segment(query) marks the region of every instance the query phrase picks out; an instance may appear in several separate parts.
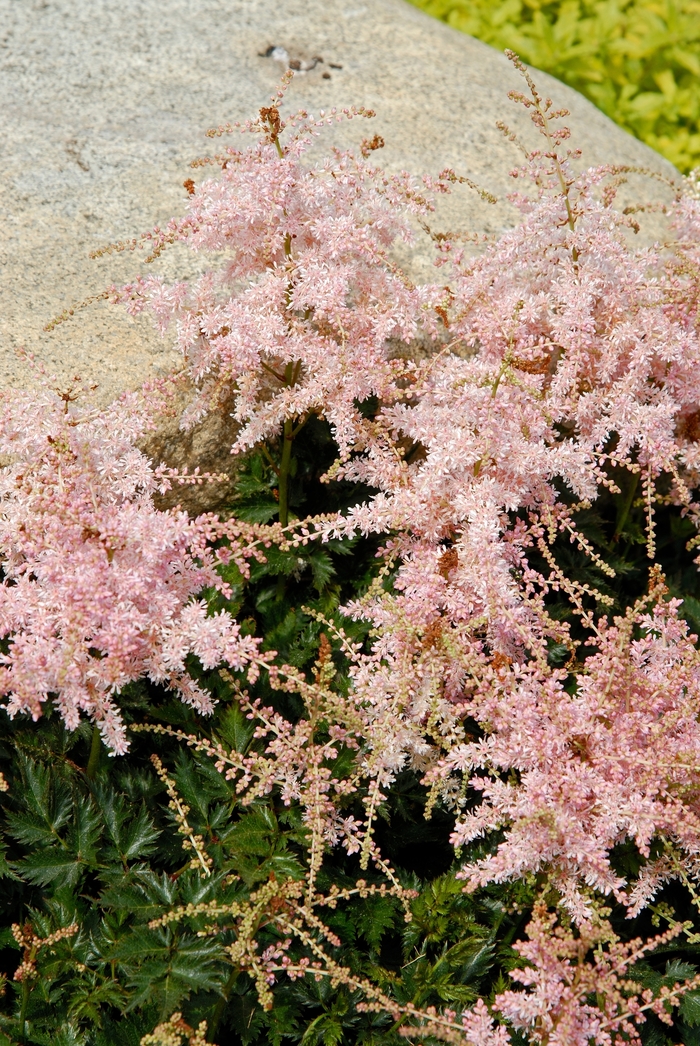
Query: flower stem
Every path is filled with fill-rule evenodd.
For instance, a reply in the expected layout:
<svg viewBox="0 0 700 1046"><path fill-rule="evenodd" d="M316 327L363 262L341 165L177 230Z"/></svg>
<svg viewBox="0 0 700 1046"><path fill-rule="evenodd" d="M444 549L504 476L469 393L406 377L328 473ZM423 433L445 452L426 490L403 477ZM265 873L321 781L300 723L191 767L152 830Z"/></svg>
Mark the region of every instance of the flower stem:
<svg viewBox="0 0 700 1046"><path fill-rule="evenodd" d="M90 753L85 773L87 778L92 779L96 776L99 766L102 745L99 727L96 724L93 728Z"/></svg>
<svg viewBox="0 0 700 1046"><path fill-rule="evenodd" d="M29 983L25 980L22 984L20 1023L20 1040L23 1045L26 1041L26 1013L29 996Z"/></svg>
<svg viewBox="0 0 700 1046"><path fill-rule="evenodd" d="M293 418L289 418L284 421L283 430L282 451L278 474L279 481L278 485L279 497L279 520L282 526L287 527L289 520L289 479L292 461L292 448L294 439L298 431L294 429ZM296 364L288 363L285 368L284 377L285 384L289 387L294 386L299 376L302 361L298 360Z"/></svg>
<svg viewBox="0 0 700 1046"><path fill-rule="evenodd" d="M292 458L293 434L293 422L291 418L284 421L282 452L279 469L279 520L282 526L287 527L289 520L289 504L288 500L289 490L289 478Z"/></svg>
<svg viewBox="0 0 700 1046"><path fill-rule="evenodd" d="M213 1012L208 1027L208 1037L212 1043L214 1035L218 1030L228 1002L228 998L231 993L233 986L241 971L237 969L232 969L228 979L224 985L224 990L221 997L213 1008Z"/></svg>
<svg viewBox="0 0 700 1046"><path fill-rule="evenodd" d="M627 522L637 489L639 477L639 473L627 474L625 488L618 504L615 532L613 536L614 543L618 541Z"/></svg>
<svg viewBox="0 0 700 1046"><path fill-rule="evenodd" d="M229 1000L230 993L234 986L240 971L238 968L234 968L231 973L225 985L221 996L217 1002L212 1014L211 1020L208 1024L208 1038L210 1042L214 1042L214 1037L217 1031Z"/></svg>

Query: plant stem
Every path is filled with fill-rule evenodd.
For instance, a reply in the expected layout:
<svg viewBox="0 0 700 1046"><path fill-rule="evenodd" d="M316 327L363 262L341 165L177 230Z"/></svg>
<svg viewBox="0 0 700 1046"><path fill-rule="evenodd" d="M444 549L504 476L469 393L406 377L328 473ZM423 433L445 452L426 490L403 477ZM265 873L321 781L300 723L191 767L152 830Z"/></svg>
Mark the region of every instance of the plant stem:
<svg viewBox="0 0 700 1046"><path fill-rule="evenodd" d="M284 421L283 430L282 451L278 474L279 478L278 488L279 494L279 520L282 526L287 527L289 520L289 479L292 457L292 448L295 435L292 417ZM300 366L300 360L296 365L289 363L285 366L284 380L288 387L294 386L298 377Z"/></svg>
<svg viewBox="0 0 700 1046"><path fill-rule="evenodd" d="M92 779L96 776L99 766L102 745L99 727L96 724L93 728L90 753L85 773L87 778Z"/></svg>
<svg viewBox="0 0 700 1046"><path fill-rule="evenodd" d="M618 504L617 518L613 542L618 542L627 521L634 499L638 485L639 473L633 473L632 476L627 475L627 484L622 496L621 500Z"/></svg>
<svg viewBox="0 0 700 1046"><path fill-rule="evenodd" d="M279 520L282 526L287 527L289 520L289 506L288 502L289 484L289 479L293 441L292 426L292 420L288 419L284 421L282 453L279 470Z"/></svg>
<svg viewBox="0 0 700 1046"><path fill-rule="evenodd" d="M208 1025L208 1038L210 1042L214 1042L214 1037L217 1031L229 1000L229 996L239 974L239 969L234 968L231 973L223 989L222 995L217 1002L212 1014L211 1020Z"/></svg>
<svg viewBox="0 0 700 1046"><path fill-rule="evenodd" d="M29 985L26 980L22 984L21 1010L20 1017L20 1036L22 1044L26 1042L26 1012L29 995Z"/></svg>

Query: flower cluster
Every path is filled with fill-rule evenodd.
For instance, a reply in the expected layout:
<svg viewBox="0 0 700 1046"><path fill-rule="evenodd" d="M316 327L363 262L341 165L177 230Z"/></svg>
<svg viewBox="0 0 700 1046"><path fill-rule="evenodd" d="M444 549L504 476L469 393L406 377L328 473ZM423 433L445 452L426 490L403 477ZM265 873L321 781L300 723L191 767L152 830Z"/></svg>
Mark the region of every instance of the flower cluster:
<svg viewBox="0 0 700 1046"><path fill-rule="evenodd" d="M191 286L144 279L118 292L133 311L149 306L164 331L173 320L186 367L198 390L182 424L229 403L241 427L234 452L283 435L281 470L297 432L312 413L328 419L340 453L327 479L355 480L379 491L371 500L322 525L324 535L386 534L383 556L394 587L375 586L345 612L372 620L376 637L369 651L345 650L351 662L352 702L326 697L322 714L336 725L330 739L357 748L360 772L369 782L366 820L347 827L336 811L342 790L325 769L310 717L289 728L272 710L242 701L268 745L264 756L218 760L256 794L278 783L286 801L302 799L314 826L311 881L318 865L318 838L371 852L372 821L385 789L406 764L421 768L435 792L464 805L465 788L480 800L457 820L455 846L499 830L504 842L463 872L470 888L544 871L578 927L576 949L590 928L595 896L612 895L634 915L677 870L677 854L698 852L698 653L658 571L652 571L649 596L612 623L603 616L609 597L567 576L552 548L566 535L605 574L615 574L578 529L575 517L605 490L644 500L649 560L655 557L654 512L663 480L665 501L698 520L700 356L696 311L700 208L677 187L669 218L681 235L673 248L631 249L635 222L612 207L623 169L611 167L574 175L561 118L524 72L531 93L518 96L547 143L514 176L534 182L535 194L515 194L524 221L473 261L448 237L437 237L437 263L450 273L450 286L412 287L390 261L392 240L410 235L406 216L432 208L426 188L385 175L344 153L313 168L303 157L322 123L303 113L283 124L277 98L247 130L258 134L258 144L216 157L223 174L191 188L188 215L152 237L157 251L177 239L198 250L227 251L226 263ZM631 1032L637 1011L620 1018L589 1008L586 991L563 996L561 1016L550 999L536 1028L557 1024L565 1041L606 1043ZM531 927L536 946L523 946L537 974L515 977L529 986L549 972L548 999L567 959L542 943L552 937L550 916L539 913ZM649 861L637 882L629 885L611 868L610 851L626 839ZM532 997L506 992L501 1007L514 1027L530 1027ZM586 647L548 608L553 592L566 598L587 634ZM394 350L419 335L442 346L420 362ZM552 642L570 651L566 669L552 668L547 655ZM676 857L652 860L652 845L661 840ZM453 177L447 172L428 187L446 192ZM369 417L357 405L371 396L379 406ZM308 685L288 674L286 686L305 692ZM470 738L463 726L468 717L481 734ZM602 958L589 975L603 977Z"/></svg>
<svg viewBox="0 0 700 1046"><path fill-rule="evenodd" d="M163 334L174 323L177 343L198 393L181 419L185 428L207 413L227 404L241 427L232 449L238 453L264 440L276 439L285 420L300 424L313 413L328 419L342 457L351 453L361 419L356 403L372 396L392 399L401 364L387 357L387 341L411 342L434 292L413 286L392 262L390 248L395 241L413 239L408 215L426 213L433 207L427 189L406 176L391 177L350 153L338 152L315 166L304 163L305 155L325 124L375 115L363 109L332 110L316 119L303 111L283 121L279 109L284 87L255 121L240 129L259 139L247 149L226 148L223 154L197 162L222 168L220 177L188 182L189 199L186 216L147 237L154 256L171 242L182 241L195 251L218 252L225 260L193 282L170 285L151 275L112 292L133 314L148 308ZM430 184L435 191L447 191L450 171ZM365 154L381 145L376 138L366 144ZM210 131L212 137L234 130L229 127Z"/></svg>
<svg viewBox="0 0 700 1046"><path fill-rule="evenodd" d="M587 918L581 886L623 897L623 882L611 872L608 857L613 846L628 838L648 857L651 839L662 837L690 854L697 849L698 665L695 642L653 568L648 598L615 623L600 615L610 597L566 575L551 546L563 534L605 574L615 574L578 529L575 516L607 489L620 494L619 477L646 507L648 556L654 557L654 514L662 481L665 500L696 521L699 454L697 439L700 347L695 316L697 202L680 197L669 209L685 235L673 255L658 249L630 250L623 233L628 220L611 209L612 194L595 197L608 169L574 177L560 146L566 135L551 130L552 113L533 87L529 106L550 147L544 159L533 153L527 170L538 186L538 200L523 200L524 223L473 263L454 252L456 271L448 316L451 348L415 367L402 393L377 416L372 444L358 436L356 456L339 464L335 474L374 485L381 492L328 528L330 533L394 532L384 551L396 567L393 593L373 592L347 610L371 618L380 634L371 656L354 668L356 694L371 705L393 701L396 715L395 741L380 756L391 773L411 758L438 788L452 770L465 775L483 801L459 822L453 838L457 846L493 830L507 830L497 853L465 872L472 886L548 868L576 918ZM564 597L586 631L586 644L548 610L553 592ZM567 667L556 672L547 659L552 642L570 651ZM460 741L457 726L468 715L484 736ZM634 911L650 895L637 884ZM663 881L655 864L654 889Z"/></svg>
<svg viewBox="0 0 700 1046"><path fill-rule="evenodd" d="M505 664L494 672L470 704L481 722L490 722L489 734L482 740L456 746L443 764L469 774L484 800L458 822L453 838L457 846L507 823L507 837L494 854L464 871L471 886L550 868L562 895L577 917L585 920L590 913L581 890L582 884L629 904L622 879L612 871L608 857L617 842L633 839L641 855L648 859L652 842L662 837L688 853L696 853L700 840L700 810L697 771L700 760L700 732L698 725L700 655L685 622L678 618L678 600L665 601L663 589L655 590L651 613L635 607L611 626L602 620L594 642L595 651L583 664L573 693L566 692L566 671L545 672L536 665ZM634 889L633 914L659 889L661 865L657 860L651 880L644 872ZM515 772L505 781L498 771Z"/></svg>
<svg viewBox="0 0 700 1046"><path fill-rule="evenodd" d="M41 949L52 951L55 945L74 936L79 933L80 928L77 923L73 923L44 937L37 935L32 925L28 923L24 925L13 924L11 929L13 938L19 947L23 949L23 958L14 975L14 980L20 982L35 979L38 975L36 963L38 954Z"/></svg>
<svg viewBox="0 0 700 1046"><path fill-rule="evenodd" d="M232 452L279 440L279 540L286 530L293 440L312 415L328 421L339 452L326 480L353 480L377 491L369 500L301 532L304 541L380 533L384 541L375 585L342 612L374 626L364 648L327 623L312 678L260 654L226 610L211 614L197 594L208 585L227 595L216 568L225 558L261 555L257 530L155 509L151 495L168 478L135 450L140 411L129 398L93 414L54 393L5 399L0 410L1 499L0 688L11 714L26 710L36 718L50 694L70 728L86 710L117 753L127 746L113 696L140 675L168 685L203 712L211 699L187 674L186 658L255 675L264 664L271 689L299 696L295 721L252 696L223 669L234 699L255 726L251 750L237 751L164 728L209 754L248 804L276 791L283 804L300 806L308 845L307 882L263 885L254 901L282 936L259 957L252 930L230 947L231 961L251 970L267 1004L275 973L344 980L380 1006L451 1042L504 1046L510 1038L483 1003L460 1015L401 1007L350 977L323 949L338 939L313 915L323 851L338 844L393 877L372 836L377 812L398 772L409 765L458 815L453 841L458 848L484 837L483 856L462 868L468 889L541 874L559 912L536 906L512 989L496 997L494 1011L537 1044L632 1042L648 1010L665 1019L687 984L653 997L625 978L629 965L681 929L644 944L622 945L601 910L603 897L635 916L672 877L696 878L700 831L700 654L655 562L655 514L661 502L700 525L700 335L700 201L677 190L668 209L676 243L634 250L634 219L612 208L621 167L574 174L557 113L522 69L531 93L519 96L546 143L515 176L534 185L534 194L516 194L524 221L473 261L453 237L435 237L442 284L416 288L397 268L390 250L458 179L451 171L422 183L385 174L366 160L380 140L363 142L362 159L338 151L314 166L308 151L324 123L371 114L361 110L281 119L282 91L243 132L257 135L254 145L197 163L220 167L220 175L188 186L188 214L146 238L155 255L175 241L225 257L190 285L147 277L111 293L133 312L150 309L164 333L172 323L195 394L181 421L186 428L208 411L231 410L240 427ZM565 537L605 576L615 572L576 523L605 490L621 498L614 545L636 500L644 507L650 572L648 594L610 620L610 597L564 569L554 548ZM208 878L211 866L161 763L155 761L182 833ZM635 845L643 871L630 883L613 867L612 852L622 842ZM174 1042L192 1031L178 1017L148 1042ZM342 686L336 681L331 639L349 667ZM342 809L351 793L362 796L364 820ZM310 950L295 965L286 953L294 936ZM436 350L417 361L409 350L419 336ZM553 644L569 658L561 668L549 658ZM564 600L576 627L551 609ZM250 908L228 911L251 928ZM342 748L351 769L332 770Z"/></svg>
<svg viewBox="0 0 700 1046"><path fill-rule="evenodd" d="M182 1017L182 1012L174 1012L166 1022L159 1024L154 1031L141 1039L141 1046L181 1046L185 1042L190 1046L206 1046L207 1021L202 1021L195 1030L187 1024Z"/></svg>
<svg viewBox="0 0 700 1046"><path fill-rule="evenodd" d="M128 742L114 697L126 684L144 676L173 688L182 699L206 713L211 707L211 696L194 681L185 667L188 656L195 655L206 668L224 661L235 668L252 667L257 655L257 642L243 635L227 612L209 615L205 601L196 598L205 586L221 584L206 542L213 521L205 517L193 522L182 512L160 512L153 505L153 492L170 482L163 471L157 474L135 444L147 420L136 399L128 397L101 411L83 408L70 390L61 394L47 389L40 393L6 393L0 404L0 452L9 463L0 470L0 551L4 576L0 590L0 637L6 641L0 657L0 694L9 697L5 707L10 716L26 711L36 720L50 695L69 729L75 728L83 711L97 723L110 750L123 754Z"/></svg>
<svg viewBox="0 0 700 1046"><path fill-rule="evenodd" d="M515 945L516 950L529 965L512 973L513 980L529 988L526 992L509 990L496 997L495 1008L514 1028L527 1033L532 1042L552 1046L586 1046L590 1043L641 1042L637 1025L645 1022L647 1013L653 1013L664 1023L672 1026L671 1008L681 994L700 983L697 977L691 984L664 986L657 995L624 976L633 964L654 948L664 946L680 932L678 924L650 941L633 940L623 946L604 923L582 922L575 936L569 928L556 925L558 919L541 904L537 904L527 931L528 940Z"/></svg>

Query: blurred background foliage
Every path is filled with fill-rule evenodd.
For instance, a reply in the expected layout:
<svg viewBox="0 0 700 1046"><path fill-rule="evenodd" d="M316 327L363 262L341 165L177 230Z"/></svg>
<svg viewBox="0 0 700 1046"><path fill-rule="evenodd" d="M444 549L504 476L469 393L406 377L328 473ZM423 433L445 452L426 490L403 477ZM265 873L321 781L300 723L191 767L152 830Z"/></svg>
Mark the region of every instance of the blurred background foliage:
<svg viewBox="0 0 700 1046"><path fill-rule="evenodd" d="M700 0L409 0L415 7L500 50L511 48L527 63L550 74L582 93L620 126L659 152L685 173L700 165Z"/></svg>

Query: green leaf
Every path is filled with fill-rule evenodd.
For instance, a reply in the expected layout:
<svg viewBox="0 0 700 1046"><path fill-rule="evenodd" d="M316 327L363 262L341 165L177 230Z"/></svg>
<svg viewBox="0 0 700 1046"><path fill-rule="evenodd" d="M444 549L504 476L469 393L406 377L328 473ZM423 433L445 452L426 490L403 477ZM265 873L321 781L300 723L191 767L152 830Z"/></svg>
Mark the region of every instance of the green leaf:
<svg viewBox="0 0 700 1046"><path fill-rule="evenodd" d="M8 861L6 856L7 852L7 848L0 841L0 878L9 878L17 882L21 882L21 878L17 875Z"/></svg>
<svg viewBox="0 0 700 1046"><path fill-rule="evenodd" d="M325 550L317 549L309 555L308 560L310 564L311 568L314 585L318 591L323 590L336 573L331 557Z"/></svg>
<svg viewBox="0 0 700 1046"><path fill-rule="evenodd" d="M169 931L144 931L136 937L130 939L118 954L119 963L124 966L130 984L135 990L129 1006L131 1010L147 1002L157 1003L162 1015L168 1015L195 991L213 991L221 988L224 978L223 951L220 942L198 938L186 933L175 939Z"/></svg>
<svg viewBox="0 0 700 1046"><path fill-rule="evenodd" d="M694 977L698 968L694 965L679 959L675 959L667 962L663 982L667 986L671 987L678 982L681 983Z"/></svg>
<svg viewBox="0 0 700 1046"><path fill-rule="evenodd" d="M73 806L70 826L66 835L66 841L78 862L94 866L97 853L97 844L102 832L102 822L99 812L88 797L81 797Z"/></svg>
<svg viewBox="0 0 700 1046"><path fill-rule="evenodd" d="M88 1046L88 1039L87 1034L71 1023L67 1022L58 1026L54 1023L53 1027L47 1031L39 1031L33 1030L31 1036L31 1042L40 1046Z"/></svg>
<svg viewBox="0 0 700 1046"><path fill-rule="evenodd" d="M82 869L81 862L77 860L72 853L63 849L52 850L44 849L29 854L18 862L18 867L21 871L24 878L33 883L46 886L51 883L56 883L58 887L68 886L73 887L78 883Z"/></svg>
<svg viewBox="0 0 700 1046"><path fill-rule="evenodd" d="M343 1026L333 1014L322 1014L309 1024L301 1040L303 1046L310 1046L310 1044L323 1044L323 1046L337 1046L343 1040Z"/></svg>
<svg viewBox="0 0 700 1046"><path fill-rule="evenodd" d="M257 997L252 990L244 995L235 995L230 1001L227 1008L228 1024L241 1038L242 1046L246 1046L258 1040L264 1029L266 1017L258 1003ZM281 1019L282 1024L292 1033L298 1026L298 1021L296 1008L286 1006L287 1014L280 1012L281 1008L276 1006L276 1016Z"/></svg>
<svg viewBox="0 0 700 1046"><path fill-rule="evenodd" d="M154 851L160 832L154 827L143 802L134 815L134 806L101 781L94 789L95 803L111 844L106 847L105 856L107 860L116 860L126 863L139 857L149 856Z"/></svg>
<svg viewBox="0 0 700 1046"><path fill-rule="evenodd" d="M237 516L242 520L251 523L256 523L263 524L267 523L277 515L279 511L279 503L270 497L265 499L261 499L252 504L245 504L237 507Z"/></svg>
<svg viewBox="0 0 700 1046"><path fill-rule="evenodd" d="M142 806L133 820L122 831L119 839L114 841L118 844L119 857L126 861L150 855L155 849L156 842L162 832L155 829L148 815L146 808Z"/></svg>
<svg viewBox="0 0 700 1046"><path fill-rule="evenodd" d="M103 1010L113 1008L123 1011L128 997L124 988L115 981L107 980L100 983L90 983L82 981L69 985L70 999L68 1006L69 1017L81 1023L88 1022L100 1026Z"/></svg>
<svg viewBox="0 0 700 1046"><path fill-rule="evenodd" d="M237 701L233 700L220 717L217 726L217 736L234 751L244 754L247 750L255 730L255 724L247 718Z"/></svg>
<svg viewBox="0 0 700 1046"><path fill-rule="evenodd" d="M368 897L359 912L357 923L358 929L373 948L378 948L386 931L393 927L397 913L397 903L391 899L379 897Z"/></svg>
<svg viewBox="0 0 700 1046"><path fill-rule="evenodd" d="M54 845L60 837L61 830L69 823L72 811L72 796L64 782L56 780L48 768L28 757L20 754L18 760L21 773L22 786L18 801L24 806L24 810L8 813L7 820L9 834L19 842L28 845Z"/></svg>
<svg viewBox="0 0 700 1046"><path fill-rule="evenodd" d="M145 868L135 870L120 883L111 886L102 893L100 900L104 907L118 911L134 913L144 921L154 918L161 914L163 909L172 908L176 904L177 886L165 872L159 873L150 869Z"/></svg>
<svg viewBox="0 0 700 1046"><path fill-rule="evenodd" d="M700 1025L700 992L696 991L690 991L681 996L680 1013L685 1022L691 1027L695 1027Z"/></svg>
<svg viewBox="0 0 700 1046"><path fill-rule="evenodd" d="M4 927L0 929L0 948L10 948L19 949L20 945L15 940L10 927Z"/></svg>
<svg viewBox="0 0 700 1046"><path fill-rule="evenodd" d="M279 833L279 827L273 812L268 807L259 807L243 815L232 830L229 837L231 845L239 853L258 856L267 856L270 852Z"/></svg>
<svg viewBox="0 0 700 1046"><path fill-rule="evenodd" d="M137 1014L122 1013L117 1023L109 1021L105 1023L104 1028L97 1031L95 1039L95 1046L140 1046L142 1037L153 1031L158 1018L156 1012L151 1019L146 1019L143 1013Z"/></svg>

